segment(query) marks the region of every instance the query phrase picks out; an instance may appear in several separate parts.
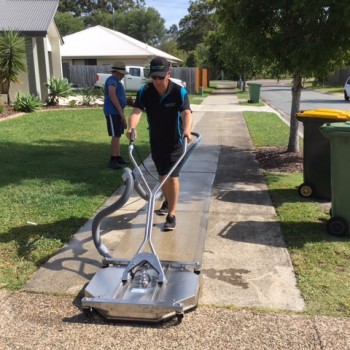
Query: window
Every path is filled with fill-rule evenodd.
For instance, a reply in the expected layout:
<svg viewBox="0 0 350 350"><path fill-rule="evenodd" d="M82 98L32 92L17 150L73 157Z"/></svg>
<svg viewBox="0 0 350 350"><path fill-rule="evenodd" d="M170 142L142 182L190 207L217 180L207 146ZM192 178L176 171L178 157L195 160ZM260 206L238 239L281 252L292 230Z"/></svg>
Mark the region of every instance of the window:
<svg viewBox="0 0 350 350"><path fill-rule="evenodd" d="M128 69L130 75L133 76L140 77L141 75L141 69L139 68L132 67Z"/></svg>
<svg viewBox="0 0 350 350"><path fill-rule="evenodd" d="M97 59L85 59L85 65L87 65L96 66L97 64Z"/></svg>

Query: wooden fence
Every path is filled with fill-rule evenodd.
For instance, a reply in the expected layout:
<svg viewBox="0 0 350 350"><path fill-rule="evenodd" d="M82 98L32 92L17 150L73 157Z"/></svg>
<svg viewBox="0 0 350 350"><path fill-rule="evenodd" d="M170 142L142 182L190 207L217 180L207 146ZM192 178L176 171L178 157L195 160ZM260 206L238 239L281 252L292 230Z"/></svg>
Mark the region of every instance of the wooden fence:
<svg viewBox="0 0 350 350"><path fill-rule="evenodd" d="M97 73L108 73L110 70L110 66L102 65L97 66L87 65L77 65L63 64L63 76L76 87L80 87L84 88L93 87L95 82ZM184 67L171 67L170 69L172 77L182 80L186 82L186 87L187 91L191 94L199 93L201 87L205 88L209 85L208 78L208 73L207 69L200 68Z"/></svg>

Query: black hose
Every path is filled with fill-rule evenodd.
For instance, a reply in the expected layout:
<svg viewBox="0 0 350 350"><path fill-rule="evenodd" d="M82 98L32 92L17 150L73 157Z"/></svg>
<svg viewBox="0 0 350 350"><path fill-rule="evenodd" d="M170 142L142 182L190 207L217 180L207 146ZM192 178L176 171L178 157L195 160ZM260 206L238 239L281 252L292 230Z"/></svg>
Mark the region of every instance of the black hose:
<svg viewBox="0 0 350 350"><path fill-rule="evenodd" d="M95 246L98 251L103 257L108 258L112 258L112 257L107 248L103 243L101 239L101 231L100 226L103 219L114 212L122 207L129 199L134 187L134 180L131 169L127 168L124 168L124 172L123 177L126 186L122 195L118 199L118 200L107 207L103 209L98 213L96 215L93 220L92 225L92 235Z"/></svg>

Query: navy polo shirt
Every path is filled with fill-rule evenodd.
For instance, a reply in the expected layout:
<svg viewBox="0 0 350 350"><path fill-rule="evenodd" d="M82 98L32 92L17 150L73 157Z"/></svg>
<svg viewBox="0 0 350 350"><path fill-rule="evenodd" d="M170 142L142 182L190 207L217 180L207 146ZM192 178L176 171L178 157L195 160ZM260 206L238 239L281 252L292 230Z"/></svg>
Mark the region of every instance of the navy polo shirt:
<svg viewBox="0 0 350 350"><path fill-rule="evenodd" d="M152 148L159 147L170 150L183 143L182 137L183 133L182 121L181 116L181 112L190 108L189 100L187 90L183 87L170 81L166 93L161 97L152 83L144 85L138 92L134 106L135 107L146 111L149 126L150 142Z"/></svg>

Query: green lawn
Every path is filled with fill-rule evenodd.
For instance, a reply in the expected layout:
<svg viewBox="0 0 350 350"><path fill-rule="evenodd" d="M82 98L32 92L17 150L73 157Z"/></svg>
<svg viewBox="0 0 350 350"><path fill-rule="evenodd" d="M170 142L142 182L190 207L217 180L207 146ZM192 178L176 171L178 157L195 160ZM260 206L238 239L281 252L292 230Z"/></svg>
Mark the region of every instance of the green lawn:
<svg viewBox="0 0 350 350"><path fill-rule="evenodd" d="M350 316L350 236L340 237L329 236L326 232L325 223L329 218L329 211L323 208L321 201L299 197L296 189L303 181L303 173L274 173L264 172L270 194L276 210L286 244L292 260L297 279L297 283L305 300L308 314L315 315ZM243 112L255 147L278 146L287 147L289 128L273 113Z"/></svg>
<svg viewBox="0 0 350 350"><path fill-rule="evenodd" d="M0 175L0 200L2 204L0 214L0 287L14 289L21 287L40 264L44 262L60 248L96 211L105 201L122 183L122 170L112 170L106 167L110 156L109 145L110 139L107 134L105 118L101 109L73 109L66 111L37 112L0 123L0 138L1 142L0 155L1 170ZM136 146L144 158L149 152L146 118L142 118L138 131ZM128 141L125 135L122 139L122 154L127 158Z"/></svg>

